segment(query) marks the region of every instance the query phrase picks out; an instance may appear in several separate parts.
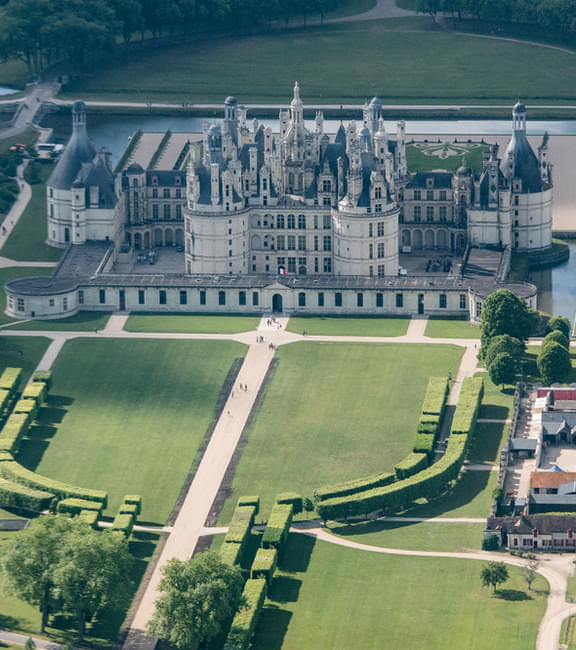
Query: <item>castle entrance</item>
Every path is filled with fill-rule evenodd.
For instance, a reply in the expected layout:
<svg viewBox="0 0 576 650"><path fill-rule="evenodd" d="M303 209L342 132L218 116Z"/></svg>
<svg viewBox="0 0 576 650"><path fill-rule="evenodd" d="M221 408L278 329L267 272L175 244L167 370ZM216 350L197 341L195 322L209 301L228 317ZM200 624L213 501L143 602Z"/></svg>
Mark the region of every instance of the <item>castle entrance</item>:
<svg viewBox="0 0 576 650"><path fill-rule="evenodd" d="M283 310L283 300L281 295L279 294L274 294L272 300L272 309L274 313L281 313Z"/></svg>

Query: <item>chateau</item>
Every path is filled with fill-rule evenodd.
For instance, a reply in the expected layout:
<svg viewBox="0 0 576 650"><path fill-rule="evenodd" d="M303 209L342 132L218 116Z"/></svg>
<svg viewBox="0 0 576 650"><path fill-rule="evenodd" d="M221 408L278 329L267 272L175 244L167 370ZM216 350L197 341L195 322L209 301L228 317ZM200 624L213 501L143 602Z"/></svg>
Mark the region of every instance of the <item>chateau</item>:
<svg viewBox="0 0 576 650"><path fill-rule="evenodd" d="M202 134L135 134L118 168L113 171L109 152L96 150L88 136L83 102L73 104L73 135L47 184L48 244L68 249L52 278L23 278L7 283L7 313L18 318L67 316L81 309L214 312L274 311L408 315L414 313L465 315L477 321L484 297L497 288L507 286L536 306L536 288L526 283L506 283L511 251L544 251L552 245L552 179L545 141L535 155L526 137L526 108L519 103L513 108L512 136L502 158L496 146L484 147L481 172L475 174L465 161L455 174L443 171L409 173L404 122L398 122L395 135L387 133L378 97L363 106L363 124L341 125L334 137L324 132L323 113L317 112L311 129L307 127L297 82L289 109L280 111L278 133L254 120L249 126L246 111L233 97L226 98L222 123L205 125ZM428 259L426 270L415 262Z"/></svg>

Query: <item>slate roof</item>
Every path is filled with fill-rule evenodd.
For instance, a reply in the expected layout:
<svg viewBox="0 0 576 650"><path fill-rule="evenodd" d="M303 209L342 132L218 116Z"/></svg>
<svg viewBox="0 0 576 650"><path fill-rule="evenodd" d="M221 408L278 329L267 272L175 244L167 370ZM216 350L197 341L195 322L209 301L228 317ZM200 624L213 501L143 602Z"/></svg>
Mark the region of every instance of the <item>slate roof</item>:
<svg viewBox="0 0 576 650"><path fill-rule="evenodd" d="M451 188L453 175L451 172L417 172L410 180L406 187L410 188L437 189ZM433 183L432 187L428 187L427 182L431 177L433 179Z"/></svg>
<svg viewBox="0 0 576 650"><path fill-rule="evenodd" d="M81 168L84 163L91 162L96 154L96 149L93 143L88 136L85 128L74 128L72 136L58 162L46 185L56 189L69 190L76 178Z"/></svg>
<svg viewBox="0 0 576 650"><path fill-rule="evenodd" d="M488 518L487 523L487 530L502 530L507 533L532 534L535 529L541 534L563 533L576 530L576 517L572 516L544 515L523 515L518 517L498 517Z"/></svg>
<svg viewBox="0 0 576 650"><path fill-rule="evenodd" d="M502 163L502 171L506 174L510 153L514 153L514 170L513 177L521 179L523 186L523 191L527 193L539 193L544 189L538 160L531 147L524 131L514 131L511 139L507 147Z"/></svg>
<svg viewBox="0 0 576 650"><path fill-rule="evenodd" d="M570 432L576 425L576 412L564 411L545 411L541 413L542 423L542 431L544 435L557 435L563 432Z"/></svg>

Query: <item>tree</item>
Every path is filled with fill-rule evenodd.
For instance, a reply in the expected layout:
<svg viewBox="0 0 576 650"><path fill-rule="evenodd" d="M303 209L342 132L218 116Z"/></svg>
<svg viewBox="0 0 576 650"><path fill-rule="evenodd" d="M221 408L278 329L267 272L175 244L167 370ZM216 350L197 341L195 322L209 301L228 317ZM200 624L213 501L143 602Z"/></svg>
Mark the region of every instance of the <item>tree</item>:
<svg viewBox="0 0 576 650"><path fill-rule="evenodd" d="M482 586L492 586L495 594L497 586L506 582L509 578L509 574L507 566L502 562L491 562L482 568L481 575Z"/></svg>
<svg viewBox="0 0 576 650"><path fill-rule="evenodd" d="M161 596L157 599L155 612L148 626L149 632L154 635L167 640L178 649L190 648L196 644L206 642L219 634L225 621L233 615L240 604L243 585L243 581L240 569L222 562L215 552L206 552L184 562L173 557L162 570L163 576L159 585Z"/></svg>
<svg viewBox="0 0 576 650"><path fill-rule="evenodd" d="M553 341L561 345L568 350L570 346L568 337L560 330L554 330L547 334L543 341L542 345L545 346L549 343Z"/></svg>
<svg viewBox="0 0 576 650"><path fill-rule="evenodd" d="M525 301L506 289L499 289L488 296L482 305L481 324L482 348L487 349L492 338L499 335L507 334L524 342L530 335L534 324L533 317Z"/></svg>
<svg viewBox="0 0 576 650"><path fill-rule="evenodd" d="M132 558L128 551L127 540L111 531L95 531L90 526L83 525L74 528L61 542L61 556L60 561L54 571L54 585L61 595L64 607L76 615L78 640L83 640L86 622L90 620L109 602L119 603L128 596L128 588L130 583L129 574L132 562Z"/></svg>
<svg viewBox="0 0 576 650"><path fill-rule="evenodd" d="M500 385L511 384L515 382L517 371L517 362L510 354L503 352L496 356L488 368L488 372L491 380L495 385Z"/></svg>
<svg viewBox="0 0 576 650"><path fill-rule="evenodd" d="M37 647L33 639L34 638L29 637L26 641L24 645L24 650L35 650Z"/></svg>
<svg viewBox="0 0 576 650"><path fill-rule="evenodd" d="M571 332L571 325L569 319L565 317L561 316L552 316L548 321L547 326L547 330L550 332L558 330L562 332L569 339Z"/></svg>
<svg viewBox="0 0 576 650"><path fill-rule="evenodd" d="M528 589L531 590L531 586L536 576L540 564L538 560L535 556L530 556L527 564L523 569L523 576L528 586Z"/></svg>
<svg viewBox="0 0 576 650"><path fill-rule="evenodd" d="M73 525L72 520L53 517L42 517L31 522L30 526L20 533L16 539L7 543L3 550L2 567L9 591L26 602L38 608L41 613L41 632L43 633L50 615L59 610L59 600L54 580L54 572L61 558L61 542L70 531Z"/></svg>
<svg viewBox="0 0 576 650"><path fill-rule="evenodd" d="M487 349L482 351L486 368L489 368L495 357L502 353L506 353L513 357L515 360L519 360L525 350L525 346L522 341L507 334L492 337L489 342Z"/></svg>
<svg viewBox="0 0 576 650"><path fill-rule="evenodd" d="M545 383L550 384L566 380L572 369L569 350L553 340L545 345L543 345L537 360L538 369Z"/></svg>

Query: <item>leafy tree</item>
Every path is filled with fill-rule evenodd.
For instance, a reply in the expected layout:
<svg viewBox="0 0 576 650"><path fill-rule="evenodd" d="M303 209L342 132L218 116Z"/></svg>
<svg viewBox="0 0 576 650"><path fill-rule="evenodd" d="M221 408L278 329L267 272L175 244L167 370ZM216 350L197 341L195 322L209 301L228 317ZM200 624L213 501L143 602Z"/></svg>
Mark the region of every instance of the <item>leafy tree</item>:
<svg viewBox="0 0 576 650"><path fill-rule="evenodd" d="M215 552L206 552L184 562L173 557L162 570L163 576L158 587L162 593L156 602L156 608L148 627L150 633L167 640L178 649L189 648L212 639L221 632L224 622L232 616L240 604L243 585L243 581L240 569L222 562Z"/></svg>
<svg viewBox="0 0 576 650"><path fill-rule="evenodd" d="M544 347L548 344L553 341L561 345L569 350L570 345L569 340L561 330L555 330L546 335L542 344Z"/></svg>
<svg viewBox="0 0 576 650"><path fill-rule="evenodd" d="M525 350L525 346L522 341L507 334L495 336L490 339L487 349L483 353L484 361L487 368L490 366L496 356L502 353L507 353L515 359L517 360L521 357Z"/></svg>
<svg viewBox="0 0 576 650"><path fill-rule="evenodd" d="M26 641L24 645L24 650L35 650L37 646L36 645L34 641L30 636Z"/></svg>
<svg viewBox="0 0 576 650"><path fill-rule="evenodd" d="M482 545L483 550L490 551L494 551L498 550L500 545L498 535L491 535L484 539Z"/></svg>
<svg viewBox="0 0 576 650"><path fill-rule="evenodd" d="M572 369L569 351L564 347L555 341L551 341L542 347L537 360L538 369L545 383L550 384L566 380Z"/></svg>
<svg viewBox="0 0 576 650"><path fill-rule="evenodd" d="M509 353L504 352L498 354L493 360L488 368L488 372L491 380L495 385L502 385L514 383L517 371L517 362Z"/></svg>
<svg viewBox="0 0 576 650"><path fill-rule="evenodd" d="M482 347L486 349L493 337L500 335L507 334L524 342L529 336L534 325L533 317L525 301L506 289L499 289L488 296L482 305L481 326Z"/></svg>
<svg viewBox="0 0 576 650"><path fill-rule="evenodd" d="M75 522L64 518L42 517L31 522L30 526L20 533L16 539L7 543L3 549L2 566L8 589L12 593L26 602L38 608L41 613L41 632L44 632L49 616L59 610L59 598L55 587L54 572L61 558L61 542L71 530Z"/></svg>
<svg viewBox="0 0 576 650"><path fill-rule="evenodd" d="M492 586L495 594L497 586L506 582L509 578L509 574L507 566L502 562L491 562L482 568L481 575L482 586Z"/></svg>
<svg viewBox="0 0 576 650"><path fill-rule="evenodd" d="M548 321L547 326L547 330L550 332L559 330L569 339L571 332L571 325L569 319L565 317L561 316L552 316Z"/></svg>
<svg viewBox="0 0 576 650"><path fill-rule="evenodd" d="M528 586L528 589L531 590L531 586L535 578L540 565L538 559L534 556L530 556L527 565L523 569L523 576Z"/></svg>
<svg viewBox="0 0 576 650"><path fill-rule="evenodd" d="M128 596L129 576L132 560L126 539L109 531L97 531L88 526L77 526L61 540L61 558L54 572L54 584L61 596L65 608L76 615L78 640L83 640L86 622L92 619L109 602L119 603Z"/></svg>

